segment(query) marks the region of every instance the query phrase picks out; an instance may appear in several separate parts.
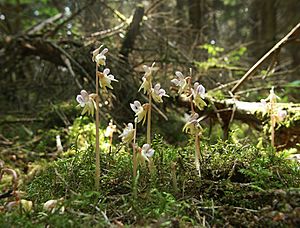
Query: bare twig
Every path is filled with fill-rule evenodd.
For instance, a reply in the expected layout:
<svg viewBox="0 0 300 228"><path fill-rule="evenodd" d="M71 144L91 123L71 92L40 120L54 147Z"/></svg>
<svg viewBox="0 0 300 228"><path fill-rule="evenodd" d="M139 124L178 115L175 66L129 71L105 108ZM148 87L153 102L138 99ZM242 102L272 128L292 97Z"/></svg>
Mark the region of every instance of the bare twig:
<svg viewBox="0 0 300 228"><path fill-rule="evenodd" d="M70 16L65 20L59 24L53 29L49 32L45 34L45 37L51 37L55 35L65 24L72 20L84 10L88 7L94 4L95 2L95 0L91 0L82 7L76 11Z"/></svg>
<svg viewBox="0 0 300 228"><path fill-rule="evenodd" d="M299 35L300 31L300 23L298 23L288 34L277 43L260 59L254 64L231 90L232 93L235 93L246 80L250 78L257 69L276 52L279 52L280 50L285 44L296 36Z"/></svg>
<svg viewBox="0 0 300 228"><path fill-rule="evenodd" d="M64 16L62 13L59 13L55 15L49 18L48 18L45 20L36 24L30 28L25 32L25 34L30 35L36 34L36 33L40 31L45 27L48 25L53 23L60 19Z"/></svg>

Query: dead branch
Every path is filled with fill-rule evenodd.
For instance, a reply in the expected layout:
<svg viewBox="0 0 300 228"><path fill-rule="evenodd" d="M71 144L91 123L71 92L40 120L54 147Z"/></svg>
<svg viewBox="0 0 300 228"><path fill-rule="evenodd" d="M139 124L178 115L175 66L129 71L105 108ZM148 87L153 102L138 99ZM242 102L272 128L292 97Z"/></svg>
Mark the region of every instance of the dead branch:
<svg viewBox="0 0 300 228"><path fill-rule="evenodd" d="M30 28L25 32L25 34L30 35L36 34L36 33L40 31L45 27L50 24L54 23L55 22L63 17L63 14L61 13L59 13L43 21L36 24Z"/></svg>
<svg viewBox="0 0 300 228"><path fill-rule="evenodd" d="M130 25L127 33L123 42L120 52L121 58L127 62L129 53L131 52L134 46L134 43L139 32L140 24L143 18L144 14L144 8L140 6L135 10L135 12L133 18L133 19Z"/></svg>
<svg viewBox="0 0 300 228"><path fill-rule="evenodd" d="M7 124L25 123L32 122L41 122L45 120L41 118L15 118L17 119L6 118L8 119L4 119L0 120L0 125ZM2 135L0 135L1 136L0 138L2 138Z"/></svg>
<svg viewBox="0 0 300 228"><path fill-rule="evenodd" d="M91 0L82 7L75 12L71 15L65 20L59 24L53 29L44 35L47 39L47 37L52 37L67 23L72 20L88 7L94 4L95 2L95 0Z"/></svg>
<svg viewBox="0 0 300 228"><path fill-rule="evenodd" d="M279 53L280 49L285 45L291 40L295 39L295 37L299 35L300 31L300 23L298 23L289 33L276 44L260 59L254 64L231 90L232 93L235 93L244 82L251 77L260 66L270 58L277 52Z"/></svg>

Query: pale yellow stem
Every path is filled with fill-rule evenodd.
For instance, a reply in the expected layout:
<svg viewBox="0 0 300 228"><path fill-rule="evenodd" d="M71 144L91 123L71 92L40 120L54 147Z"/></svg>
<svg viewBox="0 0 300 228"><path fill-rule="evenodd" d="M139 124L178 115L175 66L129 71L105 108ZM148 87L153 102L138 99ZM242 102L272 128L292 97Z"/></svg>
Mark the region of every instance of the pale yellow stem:
<svg viewBox="0 0 300 228"><path fill-rule="evenodd" d="M275 145L275 123L274 108L274 101L271 100L270 103L270 114L271 122L270 120L271 124L271 144L273 148Z"/></svg>
<svg viewBox="0 0 300 228"><path fill-rule="evenodd" d="M195 140L195 163L196 169L198 172L200 178L201 178L200 163L200 155L201 157L200 150L200 142L199 135L196 131ZM195 112L194 107L192 93L190 96L190 97L191 115L195 114ZM188 84L191 92L192 89L192 70L190 67L190 76L188 80Z"/></svg>
<svg viewBox="0 0 300 228"><path fill-rule="evenodd" d="M201 178L200 163L200 155L201 157L200 150L200 143L199 136L197 133L195 136L195 162L196 168L199 174L200 179Z"/></svg>
<svg viewBox="0 0 300 228"><path fill-rule="evenodd" d="M274 114L272 114L271 119L271 144L274 148L275 144L275 121Z"/></svg>
<svg viewBox="0 0 300 228"><path fill-rule="evenodd" d="M135 121L135 128L133 142L132 146L133 148L133 174L134 180L135 180L137 173L137 161L136 146L136 139L137 125L137 121Z"/></svg>
<svg viewBox="0 0 300 228"><path fill-rule="evenodd" d="M148 143L151 147L151 112L152 104L152 100L151 91L149 94L149 104L147 120L147 145Z"/></svg>
<svg viewBox="0 0 300 228"><path fill-rule="evenodd" d="M99 189L100 179L100 152L99 133L99 126L100 122L99 115L99 78L97 77L98 67L96 63L96 108L95 112L96 118L96 143L95 148L96 158L96 162L95 181L95 187L97 191Z"/></svg>

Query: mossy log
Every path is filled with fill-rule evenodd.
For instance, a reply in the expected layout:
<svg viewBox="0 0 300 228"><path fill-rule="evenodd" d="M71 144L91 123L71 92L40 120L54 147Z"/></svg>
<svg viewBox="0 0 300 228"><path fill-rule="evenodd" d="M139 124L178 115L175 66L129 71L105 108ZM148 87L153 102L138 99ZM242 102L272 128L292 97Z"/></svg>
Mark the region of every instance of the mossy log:
<svg viewBox="0 0 300 228"><path fill-rule="evenodd" d="M224 132L224 136L225 140L228 137L228 131L233 120L238 120L248 124L253 127L257 130L262 131L265 124L269 124L269 119L268 115L264 114L264 108L262 103L258 102L248 102L240 101L232 99L226 99L221 101L210 99L210 103L214 105L215 109L208 108L209 117L218 118L221 123L223 130L227 132ZM286 118L281 122L277 124L276 129L275 137L276 147L285 148L295 147L299 147L300 137L300 104L288 103L277 103L275 107L278 109L286 110L288 114Z"/></svg>

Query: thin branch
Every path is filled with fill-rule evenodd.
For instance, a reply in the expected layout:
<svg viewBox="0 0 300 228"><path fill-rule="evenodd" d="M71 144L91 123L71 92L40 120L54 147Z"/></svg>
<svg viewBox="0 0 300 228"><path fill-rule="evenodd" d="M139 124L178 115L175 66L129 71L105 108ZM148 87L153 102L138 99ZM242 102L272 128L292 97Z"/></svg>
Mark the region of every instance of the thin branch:
<svg viewBox="0 0 300 228"><path fill-rule="evenodd" d="M53 29L47 33L46 33L44 37L52 37L67 23L72 20L83 11L88 7L94 4L95 2L95 0L92 0L90 1L82 7L76 11L69 17L61 23L59 24Z"/></svg>
<svg viewBox="0 0 300 228"><path fill-rule="evenodd" d="M293 37L299 35L300 31L300 23L298 23L289 33L276 44L260 59L253 65L239 81L232 89L231 92L234 93L238 90L243 83L252 76L255 71L267 60L272 56L272 54L278 51L279 52L280 50L289 40L295 38Z"/></svg>

